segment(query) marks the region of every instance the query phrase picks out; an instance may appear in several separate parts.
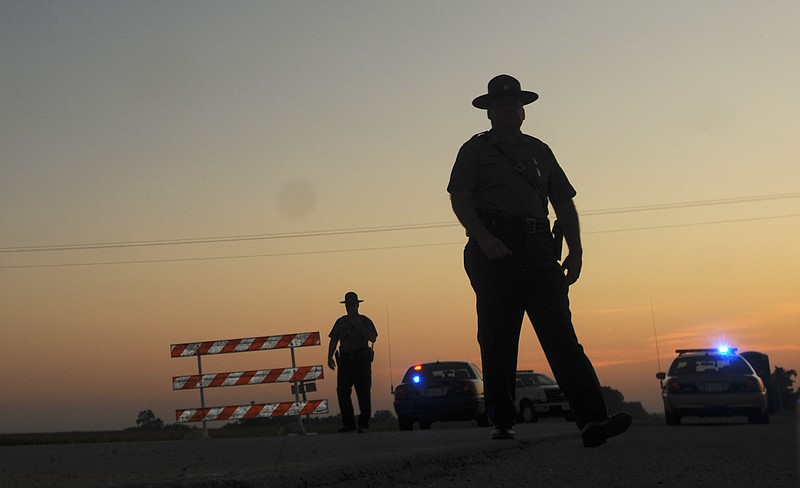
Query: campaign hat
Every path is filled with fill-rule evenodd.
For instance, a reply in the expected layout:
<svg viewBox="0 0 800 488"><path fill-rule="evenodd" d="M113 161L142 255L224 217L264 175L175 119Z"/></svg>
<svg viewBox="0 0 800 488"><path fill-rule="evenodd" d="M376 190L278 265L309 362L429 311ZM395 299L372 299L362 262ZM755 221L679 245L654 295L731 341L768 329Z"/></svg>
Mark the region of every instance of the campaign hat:
<svg viewBox="0 0 800 488"><path fill-rule="evenodd" d="M506 74L501 74L491 79L488 84L487 93L475 98L472 102L472 105L477 108L487 110L494 99L498 97L513 96L518 98L523 106L538 100L538 94L534 92L522 90L520 83L516 78Z"/></svg>
<svg viewBox="0 0 800 488"><path fill-rule="evenodd" d="M364 300L360 300L355 292L350 291L345 294L344 299L344 300L338 303L344 304L355 303L360 303Z"/></svg>

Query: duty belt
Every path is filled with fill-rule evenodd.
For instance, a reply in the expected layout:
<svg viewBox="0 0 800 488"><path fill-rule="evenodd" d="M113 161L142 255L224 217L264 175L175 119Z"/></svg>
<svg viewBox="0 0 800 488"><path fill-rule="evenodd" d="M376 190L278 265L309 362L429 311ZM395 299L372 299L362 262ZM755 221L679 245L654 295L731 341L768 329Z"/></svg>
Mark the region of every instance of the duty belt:
<svg viewBox="0 0 800 488"><path fill-rule="evenodd" d="M530 234L541 233L547 233L550 231L549 222L548 220L536 219L524 219L525 227L525 232Z"/></svg>
<svg viewBox="0 0 800 488"><path fill-rule="evenodd" d="M526 218L511 215L504 212L489 210L481 210L477 212L488 228L493 228L498 227L504 229L527 234L550 233L550 224L548 219Z"/></svg>

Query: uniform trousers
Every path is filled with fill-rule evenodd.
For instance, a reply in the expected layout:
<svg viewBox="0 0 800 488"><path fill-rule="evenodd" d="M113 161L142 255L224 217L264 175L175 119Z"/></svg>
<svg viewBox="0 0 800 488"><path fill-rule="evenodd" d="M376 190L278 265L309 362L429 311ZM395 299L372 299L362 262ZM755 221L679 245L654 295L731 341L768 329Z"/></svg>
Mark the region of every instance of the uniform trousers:
<svg viewBox="0 0 800 488"><path fill-rule="evenodd" d="M487 413L494 427L510 428L516 419L515 386L519 341L523 317L527 313L557 382L569 400L578 427L582 428L587 422L607 419L607 411L597 375L576 336L571 318L566 280L553 248L553 236L548 230L535 233L507 232L502 228L489 226L490 232L503 241L513 254L496 260L489 260L474 239L469 240L464 250L465 269L476 294L478 325L478 341L480 345Z"/></svg>
<svg viewBox="0 0 800 488"><path fill-rule="evenodd" d="M361 351L341 354L338 359L337 384L337 395L344 428L350 430L356 430L356 420L354 412L354 407L351 397L354 387L357 396L359 408L358 428L368 428L371 416L371 349Z"/></svg>

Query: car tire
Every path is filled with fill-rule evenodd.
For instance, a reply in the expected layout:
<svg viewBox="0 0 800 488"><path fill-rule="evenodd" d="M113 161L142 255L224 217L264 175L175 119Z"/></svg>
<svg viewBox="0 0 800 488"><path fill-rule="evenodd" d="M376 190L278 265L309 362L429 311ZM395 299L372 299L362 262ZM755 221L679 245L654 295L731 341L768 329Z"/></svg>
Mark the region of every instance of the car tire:
<svg viewBox="0 0 800 488"><path fill-rule="evenodd" d="M770 421L768 412L764 412L756 414L748 415L748 424L769 424Z"/></svg>
<svg viewBox="0 0 800 488"><path fill-rule="evenodd" d="M681 425L681 416L674 413L668 412L670 411L665 411L665 414L666 424L672 426L676 426Z"/></svg>
<svg viewBox="0 0 800 488"><path fill-rule="evenodd" d="M522 421L528 423L534 423L538 421L538 417L535 412L532 404L528 401L523 401L520 407L520 416Z"/></svg>
<svg viewBox="0 0 800 488"><path fill-rule="evenodd" d="M431 422L426 422L420 421L419 423L420 429L425 430L430 430L431 428Z"/></svg>
<svg viewBox="0 0 800 488"><path fill-rule="evenodd" d="M413 430L413 421L403 417L399 417L398 419L399 429L402 431L409 431Z"/></svg>

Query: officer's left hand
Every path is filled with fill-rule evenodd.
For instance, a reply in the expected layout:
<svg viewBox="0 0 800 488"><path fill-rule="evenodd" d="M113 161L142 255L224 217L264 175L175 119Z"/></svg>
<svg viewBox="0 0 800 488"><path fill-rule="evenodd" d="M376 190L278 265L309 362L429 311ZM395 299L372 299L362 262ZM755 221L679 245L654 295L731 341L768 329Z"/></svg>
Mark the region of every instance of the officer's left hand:
<svg viewBox="0 0 800 488"><path fill-rule="evenodd" d="M567 285L569 286L575 283L578 279L580 275L582 267L582 256L569 253L564 259L562 263L562 268L565 272Z"/></svg>
<svg viewBox="0 0 800 488"><path fill-rule="evenodd" d="M499 259L511 255L512 253L501 240L487 232L482 238L477 238L479 246L485 255L490 259Z"/></svg>

